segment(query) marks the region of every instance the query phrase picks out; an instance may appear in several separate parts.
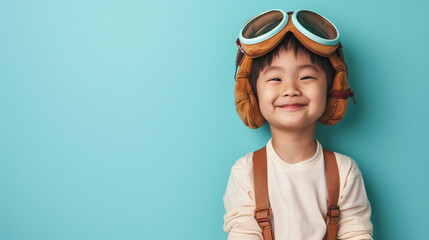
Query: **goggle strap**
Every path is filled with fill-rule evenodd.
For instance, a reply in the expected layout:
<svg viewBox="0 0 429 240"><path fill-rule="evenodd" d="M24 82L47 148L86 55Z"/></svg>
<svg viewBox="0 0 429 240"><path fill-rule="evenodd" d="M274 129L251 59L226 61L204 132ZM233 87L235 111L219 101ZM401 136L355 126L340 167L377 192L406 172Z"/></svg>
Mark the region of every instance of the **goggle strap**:
<svg viewBox="0 0 429 240"><path fill-rule="evenodd" d="M337 55L339 56L341 60L344 60L344 56L343 54L341 42L339 42L339 45L337 49L336 50Z"/></svg>
<svg viewBox="0 0 429 240"><path fill-rule="evenodd" d="M240 38L237 38L236 43L239 49L243 54L244 52L244 50L239 39Z"/></svg>
<svg viewBox="0 0 429 240"><path fill-rule="evenodd" d="M342 99L346 100L347 99L350 97L352 97L354 104L356 104L356 101L354 97L354 93L352 89L350 87L349 89L343 90L331 90L329 94L329 97L335 98Z"/></svg>
<svg viewBox="0 0 429 240"><path fill-rule="evenodd" d="M244 51L241 45L241 43L239 39L240 38L237 38L236 43L239 49L237 53L236 60L236 64L235 62L236 68L234 76L234 80L236 81L236 77L237 71L238 66L240 66L241 61L244 56Z"/></svg>
<svg viewBox="0 0 429 240"><path fill-rule="evenodd" d="M237 52L236 61L236 65L235 63L236 67L239 66L242 59L244 55L245 54L240 51Z"/></svg>
<svg viewBox="0 0 429 240"><path fill-rule="evenodd" d="M238 53L237 51L236 62L236 66L239 66L242 59L244 55L244 49L242 48L240 40L237 37L236 43L239 49Z"/></svg>

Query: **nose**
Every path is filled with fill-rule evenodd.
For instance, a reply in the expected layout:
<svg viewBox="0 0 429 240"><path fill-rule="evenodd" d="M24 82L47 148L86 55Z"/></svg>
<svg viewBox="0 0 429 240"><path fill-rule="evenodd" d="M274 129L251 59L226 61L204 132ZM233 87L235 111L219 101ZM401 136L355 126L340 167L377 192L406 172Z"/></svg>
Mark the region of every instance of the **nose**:
<svg viewBox="0 0 429 240"><path fill-rule="evenodd" d="M301 95L301 91L299 89L296 85L295 83L285 83L283 87L283 93L282 91L283 96L299 96Z"/></svg>

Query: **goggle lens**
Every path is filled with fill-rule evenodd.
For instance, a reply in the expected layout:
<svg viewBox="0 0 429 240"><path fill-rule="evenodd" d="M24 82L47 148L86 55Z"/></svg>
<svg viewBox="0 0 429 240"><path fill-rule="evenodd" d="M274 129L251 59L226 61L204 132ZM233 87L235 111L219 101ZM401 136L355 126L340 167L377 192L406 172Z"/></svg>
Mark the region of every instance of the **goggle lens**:
<svg viewBox="0 0 429 240"><path fill-rule="evenodd" d="M329 40L333 40L337 38L337 31L334 25L326 19L320 15L316 13L309 11L308 11L302 10L304 11L300 11L296 14L296 18L301 25L307 30L313 34L321 38Z"/></svg>
<svg viewBox="0 0 429 240"><path fill-rule="evenodd" d="M243 29L242 33L245 38L250 39L258 37L273 30L275 28L281 23L284 17L284 16L281 12L277 11L271 11L260 15L249 21Z"/></svg>

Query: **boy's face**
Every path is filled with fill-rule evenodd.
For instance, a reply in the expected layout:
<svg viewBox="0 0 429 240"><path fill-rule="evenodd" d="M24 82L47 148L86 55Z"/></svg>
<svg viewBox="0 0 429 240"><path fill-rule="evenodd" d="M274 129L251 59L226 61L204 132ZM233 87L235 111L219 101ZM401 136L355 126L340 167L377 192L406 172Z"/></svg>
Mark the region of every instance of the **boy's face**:
<svg viewBox="0 0 429 240"><path fill-rule="evenodd" d="M257 80L257 92L260 111L271 127L275 127L285 129L291 129L304 128L316 123L323 113L326 107L327 89L327 84L326 73L316 65L312 64L307 56L295 56L294 51L281 51L279 56L274 58L271 65L266 67L263 71L261 71ZM289 105L286 104L299 104L299 106Z"/></svg>

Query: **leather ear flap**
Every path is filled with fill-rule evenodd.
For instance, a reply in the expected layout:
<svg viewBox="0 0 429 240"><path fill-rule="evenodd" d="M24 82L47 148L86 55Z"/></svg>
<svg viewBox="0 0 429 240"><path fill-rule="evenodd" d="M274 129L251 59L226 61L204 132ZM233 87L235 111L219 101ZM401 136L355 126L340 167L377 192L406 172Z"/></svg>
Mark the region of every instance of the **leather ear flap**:
<svg viewBox="0 0 429 240"><path fill-rule="evenodd" d="M342 120L346 112L349 100L349 99L328 98L325 111L318 121L328 126L333 125Z"/></svg>
<svg viewBox="0 0 429 240"><path fill-rule="evenodd" d="M249 79L253 59L248 57L249 56L244 56L240 67L236 76L236 80L234 90L236 111L245 125L253 129L256 129L262 126L266 121L260 112L258 104L255 96L252 89Z"/></svg>
<svg viewBox="0 0 429 240"><path fill-rule="evenodd" d="M333 125L340 121L344 116L346 112L349 100L349 98L343 99L332 96L329 96L331 92L335 91L348 89L349 87L347 80L347 73L346 69L336 72L333 82L333 87L329 90L326 107L324 112L318 121L326 125Z"/></svg>

